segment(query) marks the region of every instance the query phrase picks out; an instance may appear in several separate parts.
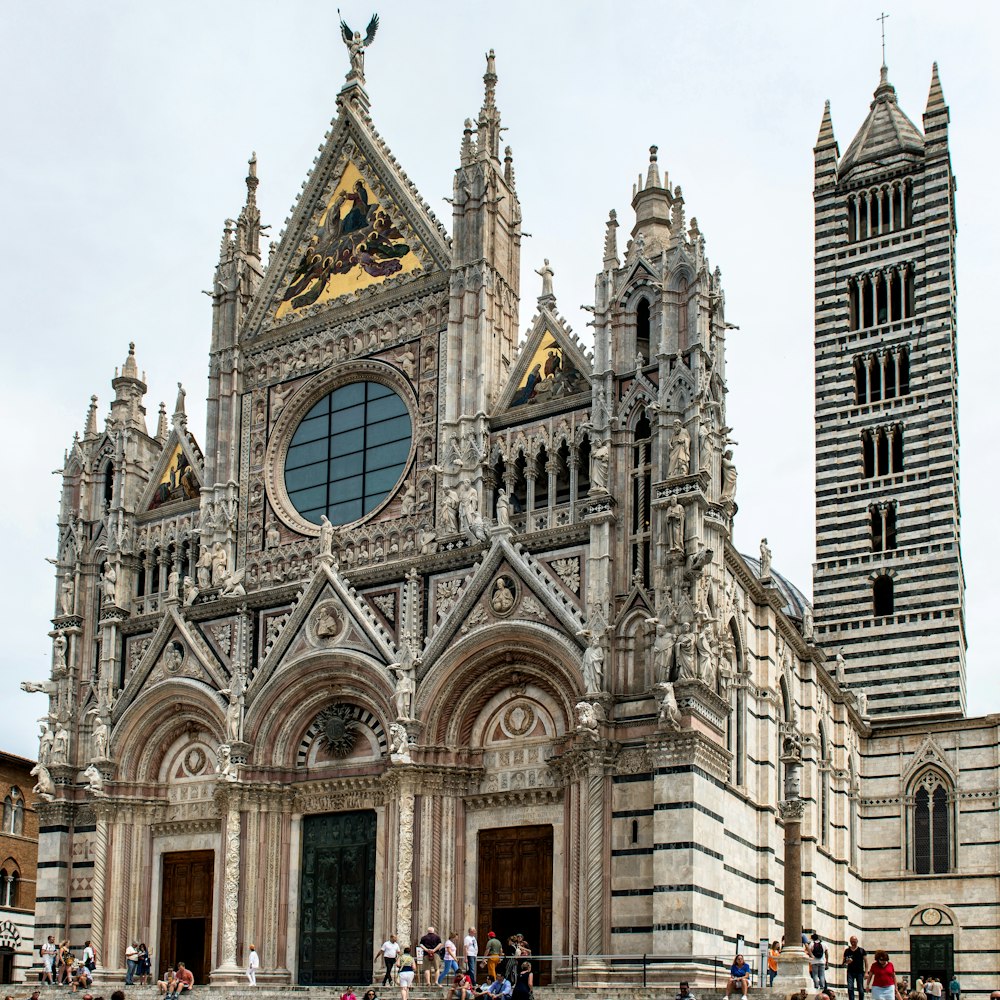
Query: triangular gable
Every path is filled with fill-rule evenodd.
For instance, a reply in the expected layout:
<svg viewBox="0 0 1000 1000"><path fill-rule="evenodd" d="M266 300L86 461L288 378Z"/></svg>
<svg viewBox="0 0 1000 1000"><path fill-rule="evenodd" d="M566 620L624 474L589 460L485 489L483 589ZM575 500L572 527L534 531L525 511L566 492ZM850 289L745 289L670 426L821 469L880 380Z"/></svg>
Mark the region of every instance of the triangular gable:
<svg viewBox="0 0 1000 1000"><path fill-rule="evenodd" d="M326 310L346 297L415 279L432 272L446 272L450 263L449 237L374 130L368 117L353 105L337 100L340 112L298 199L247 319L247 339Z"/></svg>
<svg viewBox="0 0 1000 1000"><path fill-rule="evenodd" d="M628 426L631 414L636 405L648 406L656 402L658 397L657 388L640 368L630 381L622 384L629 386L620 401L616 410L616 423L619 428Z"/></svg>
<svg viewBox="0 0 1000 1000"><path fill-rule="evenodd" d="M154 683L177 676L200 680L219 691L227 686L227 674L194 624L186 621L180 613L178 605L169 603L158 627L115 704L113 715L116 721L142 690ZM178 657L165 656L167 648L179 644Z"/></svg>
<svg viewBox="0 0 1000 1000"><path fill-rule="evenodd" d="M654 614L648 594L639 584L634 583L621 609L616 618L616 627L621 625L628 618L638 610L650 617Z"/></svg>
<svg viewBox="0 0 1000 1000"><path fill-rule="evenodd" d="M193 438L185 429L180 431L175 424L165 443L141 498L137 509L140 514L155 510L170 503L197 501L204 481L204 464L201 452Z"/></svg>
<svg viewBox="0 0 1000 1000"><path fill-rule="evenodd" d="M551 614L559 627L573 637L582 650L585 644L578 634L586 628L585 619L573 600L538 560L522 548L521 543L513 544L505 533L497 533L493 537L491 546L464 581L447 613L441 617L436 629L428 636L421 656L422 662L421 672L425 673L436 660L448 647L488 589L494 585L504 566L508 567L510 572L540 604L540 610ZM532 609L527 612L537 620L538 614Z"/></svg>
<svg viewBox="0 0 1000 1000"><path fill-rule="evenodd" d="M652 282L659 286L661 280L653 264L642 256L638 256L619 280L615 294L616 299L620 301L632 288L637 283Z"/></svg>
<svg viewBox="0 0 1000 1000"><path fill-rule="evenodd" d="M251 681L250 688L251 693L261 689L286 658L306 649L329 648L351 648L381 660L387 665L398 661L398 654L392 637L354 588L347 584L334 566L323 562L301 594L277 636L267 650Z"/></svg>
<svg viewBox="0 0 1000 1000"><path fill-rule="evenodd" d="M592 364L583 347L558 313L546 305L540 304L526 339L510 371L507 382L500 395L494 412L498 414L528 405L546 402L590 390L591 382Z"/></svg>

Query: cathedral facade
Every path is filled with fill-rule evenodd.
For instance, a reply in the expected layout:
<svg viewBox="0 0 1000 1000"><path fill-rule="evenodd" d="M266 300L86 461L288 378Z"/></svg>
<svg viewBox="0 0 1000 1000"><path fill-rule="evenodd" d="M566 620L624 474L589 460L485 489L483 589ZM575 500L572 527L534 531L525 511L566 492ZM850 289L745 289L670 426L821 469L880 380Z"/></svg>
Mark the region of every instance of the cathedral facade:
<svg viewBox="0 0 1000 1000"><path fill-rule="evenodd" d="M784 821L801 817L803 921L838 949L852 932L913 960L915 972L959 973L967 991L997 967L997 720L964 717L964 627L957 528L957 464L909 465L921 433L935 456L956 434L924 409L955 381L937 346L954 342L954 228L946 110L935 73L924 131L902 129L887 79L846 167L825 116L817 152L817 424L820 481L872 480L839 500L818 489L817 610L771 566L766 544L750 559L732 546L738 480L726 417L726 298L703 235L651 148L624 233L614 211L607 220L593 307L593 348L585 347L561 317L547 260L524 334L520 281L521 214L510 147L503 150L492 52L478 119L466 121L455 171L450 235L415 189L373 125L364 80L364 42L357 35L331 127L279 240L262 259L256 163L251 159L244 208L224 233L214 281L207 425L201 447L187 423L184 389L150 434L134 348L114 375L111 407L101 427L95 398L64 465L52 669L40 749L39 933L93 940L104 970L119 970L131 940L147 941L159 967L185 960L200 982L235 982L252 943L262 957L262 983L367 983L376 946L391 933L410 943L426 930L526 935L553 980L573 962L592 982L612 978L636 954L670 957L657 974L708 981L737 944L781 937ZM909 677L939 678L947 696L900 695ZM897 579L894 609L864 605L883 576ZM920 542L921 505L932 493L945 515ZM928 659L920 635L940 635L943 652ZM893 479L897 426L907 470ZM892 640L891 679L878 651Z"/></svg>

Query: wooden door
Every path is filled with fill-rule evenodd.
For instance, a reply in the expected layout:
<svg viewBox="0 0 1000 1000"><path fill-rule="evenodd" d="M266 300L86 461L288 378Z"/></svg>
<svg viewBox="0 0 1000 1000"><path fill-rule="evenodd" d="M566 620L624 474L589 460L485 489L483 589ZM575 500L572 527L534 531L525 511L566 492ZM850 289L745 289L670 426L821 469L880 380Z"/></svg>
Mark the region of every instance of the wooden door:
<svg viewBox="0 0 1000 1000"><path fill-rule="evenodd" d="M300 927L298 980L300 985L366 985L372 983L374 942L375 860L376 816L373 810L304 817L303 838L300 901Z"/></svg>
<svg viewBox="0 0 1000 1000"><path fill-rule="evenodd" d="M482 943L490 930L494 931L506 948L507 938L514 933L523 933L534 955L551 954L552 908L553 831L550 825L541 825L480 830L478 848L477 933ZM535 982L539 985L547 970L533 962L536 973Z"/></svg>
<svg viewBox="0 0 1000 1000"><path fill-rule="evenodd" d="M214 892L214 851L167 852L162 859L162 893L160 955L153 958L161 977L167 967L183 961L194 976L196 984L206 984L211 969L212 915Z"/></svg>

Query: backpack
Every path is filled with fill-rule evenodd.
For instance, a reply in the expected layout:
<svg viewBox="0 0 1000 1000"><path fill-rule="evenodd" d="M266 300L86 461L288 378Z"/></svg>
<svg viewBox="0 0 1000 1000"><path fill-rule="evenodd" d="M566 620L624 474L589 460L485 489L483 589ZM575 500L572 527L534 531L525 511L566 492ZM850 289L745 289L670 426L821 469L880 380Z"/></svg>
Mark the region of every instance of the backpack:
<svg viewBox="0 0 1000 1000"><path fill-rule="evenodd" d="M812 943L811 952L814 958L824 958L825 950L822 941L818 940Z"/></svg>

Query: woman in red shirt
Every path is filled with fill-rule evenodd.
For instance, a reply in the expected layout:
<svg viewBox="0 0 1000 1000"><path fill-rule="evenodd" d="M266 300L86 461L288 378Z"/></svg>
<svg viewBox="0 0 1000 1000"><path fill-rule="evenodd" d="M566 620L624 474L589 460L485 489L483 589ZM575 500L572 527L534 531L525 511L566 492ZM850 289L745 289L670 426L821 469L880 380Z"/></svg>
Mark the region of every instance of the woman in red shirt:
<svg viewBox="0 0 1000 1000"><path fill-rule="evenodd" d="M893 965L889 960L888 953L884 950L877 950L874 955L875 959L867 974L867 984L870 988L872 1000L896 1000L896 978Z"/></svg>

